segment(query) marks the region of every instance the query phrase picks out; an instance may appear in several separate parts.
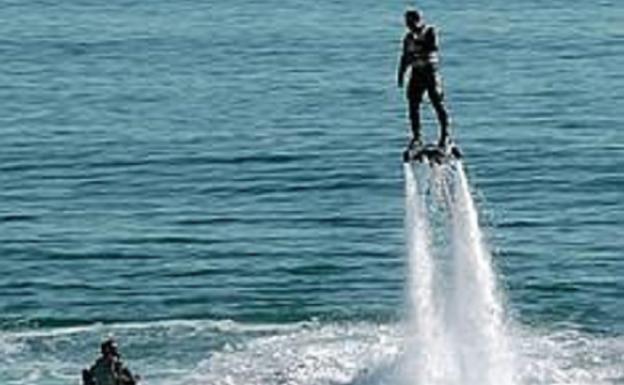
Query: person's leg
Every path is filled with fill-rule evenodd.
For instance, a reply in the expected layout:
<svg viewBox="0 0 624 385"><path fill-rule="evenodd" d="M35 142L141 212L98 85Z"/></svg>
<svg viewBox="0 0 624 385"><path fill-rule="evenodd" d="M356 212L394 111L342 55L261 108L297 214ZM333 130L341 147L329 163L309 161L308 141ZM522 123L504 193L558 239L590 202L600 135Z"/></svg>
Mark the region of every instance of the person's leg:
<svg viewBox="0 0 624 385"><path fill-rule="evenodd" d="M426 83L423 78L417 71L413 71L411 75L407 91L407 96L409 108L409 116L411 124L412 138L410 145L421 141L420 105L422 101L422 97L425 89L424 85Z"/></svg>
<svg viewBox="0 0 624 385"><path fill-rule="evenodd" d="M427 90L429 98L435 110L439 122L440 128L439 144L444 145L449 137L449 118L444 102L444 96L441 79L437 71L433 68L428 72L427 81Z"/></svg>

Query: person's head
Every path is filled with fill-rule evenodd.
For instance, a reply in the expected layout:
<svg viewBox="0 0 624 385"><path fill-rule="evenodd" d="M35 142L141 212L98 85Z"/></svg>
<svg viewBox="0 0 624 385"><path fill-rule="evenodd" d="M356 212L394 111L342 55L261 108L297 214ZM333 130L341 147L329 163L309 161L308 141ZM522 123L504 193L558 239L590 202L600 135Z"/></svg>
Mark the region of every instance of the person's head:
<svg viewBox="0 0 624 385"><path fill-rule="evenodd" d="M421 14L418 10L414 9L410 9L405 12L405 23L407 27L411 30L412 30L416 28L420 25L422 19L422 15Z"/></svg>
<svg viewBox="0 0 624 385"><path fill-rule="evenodd" d="M118 358L119 356L117 344L113 338L109 338L102 342L101 347L101 352L102 356L112 358Z"/></svg>

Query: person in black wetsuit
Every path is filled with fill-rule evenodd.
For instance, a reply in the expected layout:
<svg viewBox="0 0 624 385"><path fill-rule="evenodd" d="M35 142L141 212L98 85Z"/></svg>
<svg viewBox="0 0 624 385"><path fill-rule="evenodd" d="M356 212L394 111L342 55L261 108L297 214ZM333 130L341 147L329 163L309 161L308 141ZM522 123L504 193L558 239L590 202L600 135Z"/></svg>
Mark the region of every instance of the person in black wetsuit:
<svg viewBox="0 0 624 385"><path fill-rule="evenodd" d="M421 144L420 106L424 92L427 91L428 96L436 112L440 127L439 146L444 148L449 138L449 118L444 103L444 97L441 78L438 69L439 64L437 35L434 27L424 23L420 12L416 10L408 10L405 14L405 22L408 30L403 40L403 46L398 71L398 87L403 88L405 73L409 67L411 72L407 89L407 95L412 134L413 136L408 148Z"/></svg>
<svg viewBox="0 0 624 385"><path fill-rule="evenodd" d="M121 356L118 351L117 344L113 339L109 338L101 344L101 357L99 357L91 368L83 370L82 375L83 385L137 385L140 377L132 374L129 369L125 366L121 360Z"/></svg>

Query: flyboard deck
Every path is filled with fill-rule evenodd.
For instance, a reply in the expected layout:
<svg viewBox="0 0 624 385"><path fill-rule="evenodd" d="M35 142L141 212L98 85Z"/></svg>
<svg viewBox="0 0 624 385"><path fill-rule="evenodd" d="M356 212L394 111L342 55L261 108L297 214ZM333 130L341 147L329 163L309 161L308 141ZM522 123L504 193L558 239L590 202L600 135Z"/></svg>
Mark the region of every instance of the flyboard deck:
<svg viewBox="0 0 624 385"><path fill-rule="evenodd" d="M404 163L415 162L424 162L441 164L446 163L454 159L462 159L462 154L458 147L453 142L443 147L431 143L425 145L411 146L403 152L403 159Z"/></svg>

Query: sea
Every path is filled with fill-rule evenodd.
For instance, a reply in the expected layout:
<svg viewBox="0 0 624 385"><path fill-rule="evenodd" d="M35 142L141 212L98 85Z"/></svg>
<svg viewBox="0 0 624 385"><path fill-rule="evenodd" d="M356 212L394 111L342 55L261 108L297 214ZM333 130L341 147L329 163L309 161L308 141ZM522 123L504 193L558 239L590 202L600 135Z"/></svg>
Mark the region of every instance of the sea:
<svg viewBox="0 0 624 385"><path fill-rule="evenodd" d="M98 358L100 341L114 336L126 365L148 385L350 385L419 384L416 379L395 377L392 367L406 349L410 283L405 232L405 177L401 157L409 136L404 90L397 88L396 74L405 10L416 5L439 33L443 82L455 140L461 149L504 312L509 348L514 350L514 380L516 385L624 385L624 2L617 0L582 2L559 0L374 1L110 0L1 0L0 17L0 385L80 385L80 372ZM430 103L422 105L426 139L436 141L437 125Z"/></svg>

